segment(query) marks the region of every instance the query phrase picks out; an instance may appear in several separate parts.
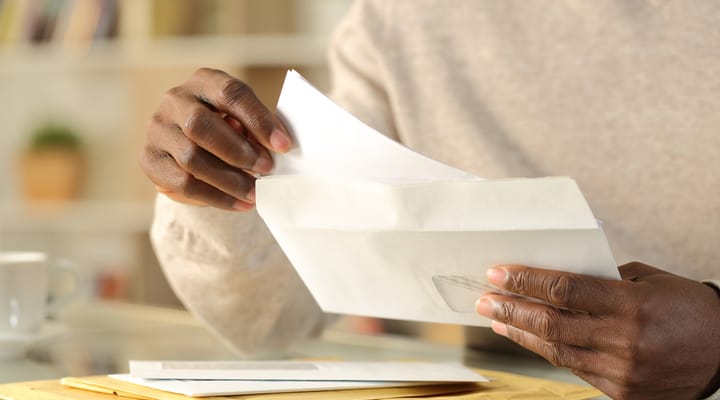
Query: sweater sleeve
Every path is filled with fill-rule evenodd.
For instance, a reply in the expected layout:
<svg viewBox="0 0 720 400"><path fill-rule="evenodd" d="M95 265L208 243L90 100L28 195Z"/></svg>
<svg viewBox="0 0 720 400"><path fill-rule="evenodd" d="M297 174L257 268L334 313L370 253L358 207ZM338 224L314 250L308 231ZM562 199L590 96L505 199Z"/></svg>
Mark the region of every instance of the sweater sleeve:
<svg viewBox="0 0 720 400"><path fill-rule="evenodd" d="M155 217L151 232L153 246L169 283L186 308L223 340L242 353L249 353L266 348L282 347L320 330L326 318L288 261L256 212L241 213L181 204L161 195L156 200ZM377 45L381 42L385 18L383 9L371 1L358 1L353 4L334 35L329 53L334 88L332 96L342 106L362 120L382 132L392 136L394 131L383 83Z"/></svg>
<svg viewBox="0 0 720 400"><path fill-rule="evenodd" d="M261 350L286 346L293 341L310 335L321 328L324 320L323 314L255 211L242 213L177 203L159 194L156 200L155 216L151 231L151 238L156 254L170 285L188 310L223 341L243 355Z"/></svg>

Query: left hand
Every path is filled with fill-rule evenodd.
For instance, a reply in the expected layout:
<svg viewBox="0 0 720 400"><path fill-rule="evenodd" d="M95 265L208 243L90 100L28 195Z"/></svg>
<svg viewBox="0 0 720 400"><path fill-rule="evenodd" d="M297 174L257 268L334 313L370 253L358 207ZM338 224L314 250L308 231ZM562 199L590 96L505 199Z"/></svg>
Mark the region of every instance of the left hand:
<svg viewBox="0 0 720 400"><path fill-rule="evenodd" d="M477 312L493 320L492 327L495 332L544 357L554 365L569 368L575 374L614 399L696 399L712 394L720 385L720 298L714 289L704 284L662 271L640 263L630 263L618 268L623 280L607 280L569 273L519 266L501 266L490 269L487 274L490 282L501 289L542 300L554 306L549 306L514 297L492 294L483 295L476 304Z"/></svg>

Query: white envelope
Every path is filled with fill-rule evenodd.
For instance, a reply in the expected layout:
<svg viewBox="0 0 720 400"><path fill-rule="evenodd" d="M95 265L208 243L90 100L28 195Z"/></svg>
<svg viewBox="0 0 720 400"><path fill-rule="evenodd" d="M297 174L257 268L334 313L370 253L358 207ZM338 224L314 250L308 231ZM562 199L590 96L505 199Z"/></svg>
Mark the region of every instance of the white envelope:
<svg viewBox="0 0 720 400"><path fill-rule="evenodd" d="M417 154L366 126L320 93L291 70L287 76L278 105L278 111L292 134L297 147L285 155L276 156L276 174L257 180L257 210L320 306L326 312L420 321L486 326L490 322L474 312L474 301L489 288L485 279L486 268L499 264L519 264L563 270L617 279L614 258L603 233L577 185L570 177L555 177L528 179L484 180Z"/></svg>
<svg viewBox="0 0 720 400"><path fill-rule="evenodd" d="M234 396L240 395L314 391L335 390L380 388L411 386L417 386L423 383L413 382L359 381L305 381L265 380L228 380L158 379L135 378L128 374L109 375L113 378L159 390L180 394L191 397Z"/></svg>
<svg viewBox="0 0 720 400"><path fill-rule="evenodd" d="M276 360L250 361L154 361L130 360L130 375L134 378L158 379L223 380L248 381L355 381L374 382L378 385L382 382L433 382L488 382L486 378L459 363L451 362L421 362L321 361L298 361Z"/></svg>

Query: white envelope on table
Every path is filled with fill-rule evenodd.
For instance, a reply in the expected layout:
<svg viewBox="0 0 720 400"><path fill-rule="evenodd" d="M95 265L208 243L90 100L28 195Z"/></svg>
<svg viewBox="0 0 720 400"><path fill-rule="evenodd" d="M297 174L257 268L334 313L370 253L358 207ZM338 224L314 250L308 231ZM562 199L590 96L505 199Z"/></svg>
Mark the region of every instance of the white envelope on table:
<svg viewBox="0 0 720 400"><path fill-rule="evenodd" d="M131 360L129 363L131 376L136 378L159 379L226 380L256 381L260 380L275 381L340 381L437 383L442 382L488 382L486 378L459 363L449 362L441 362L333 361L289 361L285 360L241 361L157 361Z"/></svg>
<svg viewBox="0 0 720 400"><path fill-rule="evenodd" d="M188 396L211 396L327 390L381 388L476 382L489 382L487 378L458 363L432 362L347 362L343 361L327 362L305 361L142 361L130 360L130 374L110 376L118 379L161 390L184 394Z"/></svg>
<svg viewBox="0 0 720 400"><path fill-rule="evenodd" d="M556 269L617 279L614 258L602 230L575 182L569 177L528 178L485 180L418 154L368 127L316 90L294 71L289 71L278 104L278 111L293 136L295 148L286 154L277 156L274 174L257 180L257 210L321 308L326 312L420 321L486 326L490 322L474 313L474 301L489 288L484 275L488 267L499 264L517 264Z"/></svg>

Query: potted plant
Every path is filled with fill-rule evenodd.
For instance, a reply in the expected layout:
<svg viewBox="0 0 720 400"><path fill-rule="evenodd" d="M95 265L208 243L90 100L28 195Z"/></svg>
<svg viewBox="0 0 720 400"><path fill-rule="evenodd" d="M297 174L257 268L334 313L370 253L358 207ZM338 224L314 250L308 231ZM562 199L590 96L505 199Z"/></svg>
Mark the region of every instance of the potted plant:
<svg viewBox="0 0 720 400"><path fill-rule="evenodd" d="M23 196L27 199L33 201L66 201L77 197L81 181L82 163L81 141L77 133L71 128L62 124L50 122L38 127L33 133L28 148L22 156L20 162L20 172Z"/></svg>

